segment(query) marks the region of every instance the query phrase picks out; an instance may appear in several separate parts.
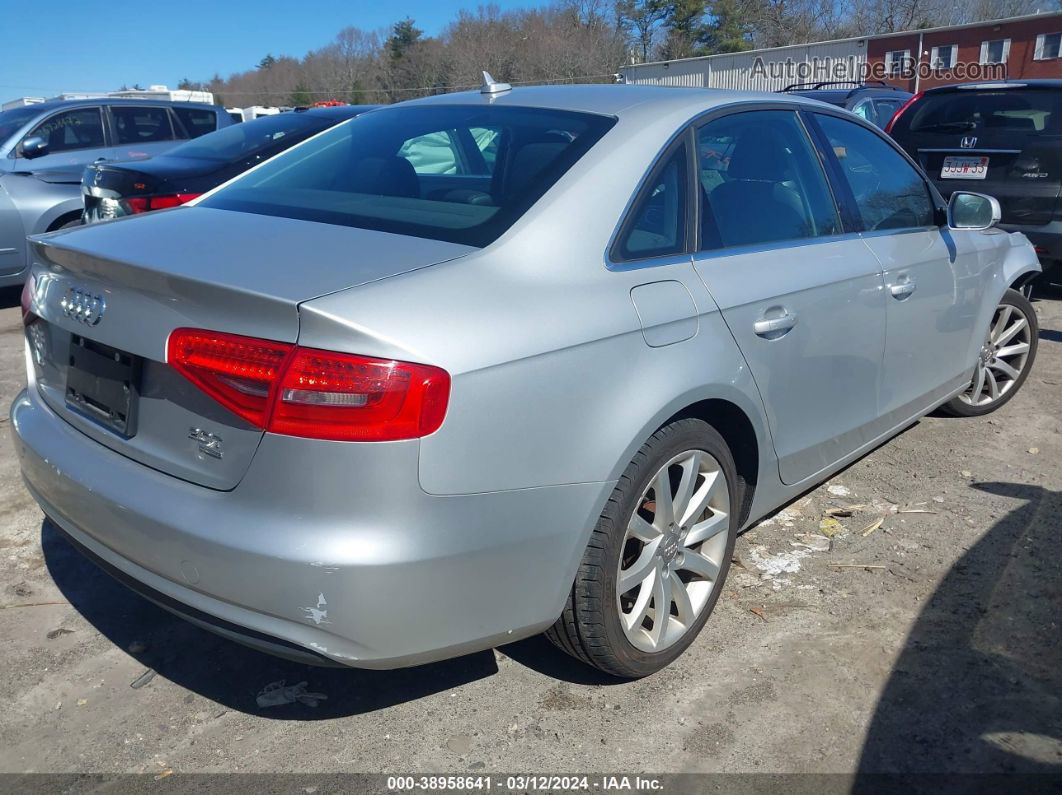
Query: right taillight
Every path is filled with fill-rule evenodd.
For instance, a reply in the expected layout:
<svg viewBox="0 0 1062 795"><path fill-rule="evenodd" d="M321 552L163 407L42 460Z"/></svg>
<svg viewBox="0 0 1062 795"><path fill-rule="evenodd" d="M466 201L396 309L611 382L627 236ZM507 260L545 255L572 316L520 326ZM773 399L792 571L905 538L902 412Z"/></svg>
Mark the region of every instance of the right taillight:
<svg viewBox="0 0 1062 795"><path fill-rule="evenodd" d="M922 98L924 92L919 92L914 95L902 105L898 109L893 115L885 126L883 131L890 134L896 122L904 112L908 110L911 106Z"/></svg>
<svg viewBox="0 0 1062 795"><path fill-rule="evenodd" d="M355 441L389 441L422 437L439 429L446 414L451 381L447 372L432 366L294 346L290 344L197 329L177 329L169 336L167 362L209 395L258 428L281 434L323 439Z"/></svg>

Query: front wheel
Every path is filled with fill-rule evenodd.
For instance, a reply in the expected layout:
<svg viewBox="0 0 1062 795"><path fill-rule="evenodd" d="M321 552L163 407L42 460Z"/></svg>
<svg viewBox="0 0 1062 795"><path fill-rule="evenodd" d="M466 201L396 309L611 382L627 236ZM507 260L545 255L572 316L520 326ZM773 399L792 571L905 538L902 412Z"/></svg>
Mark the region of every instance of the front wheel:
<svg viewBox="0 0 1062 795"><path fill-rule="evenodd" d="M742 496L733 458L722 437L713 428L700 420L684 419L661 428L641 448L621 478L595 528L563 613L546 635L564 651L612 675L628 678L645 676L660 670L680 655L694 640L714 607L729 568Z"/></svg>
<svg viewBox="0 0 1062 795"><path fill-rule="evenodd" d="M1020 292L1008 288L994 314L981 349L970 386L962 393L943 406L944 410L956 416L982 416L998 409L1015 395L1026 379L1035 359L1038 340L1038 320L1031 304Z"/></svg>

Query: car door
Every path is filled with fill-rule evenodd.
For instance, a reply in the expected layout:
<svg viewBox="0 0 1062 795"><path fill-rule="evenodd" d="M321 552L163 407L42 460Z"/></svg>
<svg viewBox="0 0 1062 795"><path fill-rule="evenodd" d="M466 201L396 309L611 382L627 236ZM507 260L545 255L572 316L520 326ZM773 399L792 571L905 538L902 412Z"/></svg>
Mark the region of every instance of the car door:
<svg viewBox="0 0 1062 795"><path fill-rule="evenodd" d="M936 201L924 177L890 140L877 131L829 113L811 113L827 144L827 153L839 175L840 191L852 202L863 240L882 266L886 288L886 340L881 399L882 416L891 426L912 418L953 391L972 372L971 343L979 326L984 293L990 281L984 270L992 265L992 240L942 228Z"/></svg>
<svg viewBox="0 0 1062 795"><path fill-rule="evenodd" d="M707 121L695 130L700 182L699 233L695 267L716 301L754 377L764 403L783 483L798 483L871 441L878 433L879 378L885 343L885 312L883 282L879 264L857 234L848 234L818 155L795 109L765 109L727 114Z"/></svg>
<svg viewBox="0 0 1062 795"><path fill-rule="evenodd" d="M25 254L26 236L21 216L12 200L5 190L3 183L4 179L20 178L0 175L0 277L10 276L19 273L25 267L26 259Z"/></svg>
<svg viewBox="0 0 1062 795"><path fill-rule="evenodd" d="M127 105L111 105L108 109L115 145L115 158L119 160L142 159L152 157L176 145L177 137L171 117L166 107L137 102Z"/></svg>
<svg viewBox="0 0 1062 795"><path fill-rule="evenodd" d="M40 137L49 145L45 154L32 158L24 157L21 141L16 150L15 171L42 171L54 169L76 169L101 157L110 158L111 152L106 140L101 108L96 106L74 108L54 113L37 124L22 140L33 137Z"/></svg>

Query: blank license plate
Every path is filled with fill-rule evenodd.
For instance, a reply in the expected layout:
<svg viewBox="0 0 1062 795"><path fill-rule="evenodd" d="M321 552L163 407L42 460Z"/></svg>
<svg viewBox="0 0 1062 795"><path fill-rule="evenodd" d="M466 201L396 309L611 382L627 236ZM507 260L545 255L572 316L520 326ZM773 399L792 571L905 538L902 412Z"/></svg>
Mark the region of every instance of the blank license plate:
<svg viewBox="0 0 1062 795"><path fill-rule="evenodd" d="M67 370L66 395L67 405L126 438L135 435L140 358L76 335L71 340Z"/></svg>
<svg viewBox="0 0 1062 795"><path fill-rule="evenodd" d="M944 158L941 179L969 179L984 180L987 176L989 158L985 156L948 156Z"/></svg>

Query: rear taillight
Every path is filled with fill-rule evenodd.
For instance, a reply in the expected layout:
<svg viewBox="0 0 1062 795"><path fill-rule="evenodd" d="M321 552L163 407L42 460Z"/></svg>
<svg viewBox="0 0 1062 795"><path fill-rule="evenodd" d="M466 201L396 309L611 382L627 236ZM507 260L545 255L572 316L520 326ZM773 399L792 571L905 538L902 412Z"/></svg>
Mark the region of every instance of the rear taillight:
<svg viewBox="0 0 1062 795"><path fill-rule="evenodd" d="M416 438L435 432L443 423L448 403L451 377L443 370L429 366L315 349L235 335L191 329L177 329L169 336L167 361L202 390L256 427L280 434L323 439L358 441L388 441Z"/></svg>
<svg viewBox="0 0 1062 795"><path fill-rule="evenodd" d="M28 326L33 320L35 316L32 311L32 299L35 288L35 277L30 273L24 283L20 298L21 313L23 325Z"/></svg>
<svg viewBox="0 0 1062 795"><path fill-rule="evenodd" d="M902 105L897 110L890 119L884 128L884 132L891 133L895 124L902 114L922 98L924 92L919 92L914 95Z"/></svg>
<svg viewBox="0 0 1062 795"><path fill-rule="evenodd" d="M199 197L201 193L177 193L179 194L152 196L126 197L121 200L129 214L136 214L179 206Z"/></svg>

